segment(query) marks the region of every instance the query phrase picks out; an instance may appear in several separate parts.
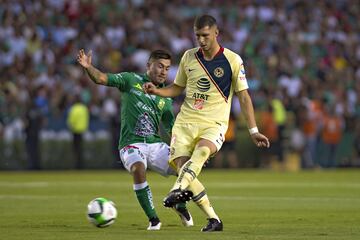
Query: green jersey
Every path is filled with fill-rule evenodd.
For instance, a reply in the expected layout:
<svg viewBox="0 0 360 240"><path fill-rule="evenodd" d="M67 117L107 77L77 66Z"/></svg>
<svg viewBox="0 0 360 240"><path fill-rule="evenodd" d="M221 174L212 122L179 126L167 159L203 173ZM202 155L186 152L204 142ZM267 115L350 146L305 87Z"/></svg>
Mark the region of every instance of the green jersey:
<svg viewBox="0 0 360 240"><path fill-rule="evenodd" d="M117 87L122 92L121 101L122 106L121 111L121 127L119 143L119 149L134 143L151 143L162 142L162 141L159 135L159 125L161 120L166 131L170 134L174 121L174 116L172 108L172 100L169 98L164 98L159 96L146 94L142 89L142 85L146 82L150 81L146 74L139 74L131 72L124 72L116 74L107 74L108 80L108 86Z"/></svg>

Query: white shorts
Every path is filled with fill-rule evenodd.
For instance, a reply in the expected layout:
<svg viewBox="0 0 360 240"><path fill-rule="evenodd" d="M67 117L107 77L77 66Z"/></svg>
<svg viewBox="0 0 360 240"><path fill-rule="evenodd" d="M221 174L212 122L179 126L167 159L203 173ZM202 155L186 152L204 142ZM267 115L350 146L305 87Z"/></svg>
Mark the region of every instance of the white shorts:
<svg viewBox="0 0 360 240"><path fill-rule="evenodd" d="M119 150L120 157L123 164L126 169L130 172L131 167L134 163L138 162L142 162L147 170L148 168L163 175L163 176L176 175L176 172L169 166L168 161L170 154L170 149L168 145L164 143L154 143L150 144L146 143L134 143L136 144L131 144Z"/></svg>

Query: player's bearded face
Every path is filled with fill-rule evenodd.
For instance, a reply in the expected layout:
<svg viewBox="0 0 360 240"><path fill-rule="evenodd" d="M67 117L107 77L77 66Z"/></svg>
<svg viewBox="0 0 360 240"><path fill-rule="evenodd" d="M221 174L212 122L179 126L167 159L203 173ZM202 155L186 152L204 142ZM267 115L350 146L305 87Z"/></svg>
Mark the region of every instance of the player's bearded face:
<svg viewBox="0 0 360 240"><path fill-rule="evenodd" d="M163 83L167 80L168 74L169 68L170 70L171 61L168 59L156 59L158 60L153 60L148 63L147 66L147 73L151 81L156 85Z"/></svg>
<svg viewBox="0 0 360 240"><path fill-rule="evenodd" d="M215 46L216 42L216 38L218 35L218 30L216 26L208 27L210 26L205 26L205 27L200 29L194 28L194 30L196 37L197 41L199 45L202 49L204 51L208 51Z"/></svg>

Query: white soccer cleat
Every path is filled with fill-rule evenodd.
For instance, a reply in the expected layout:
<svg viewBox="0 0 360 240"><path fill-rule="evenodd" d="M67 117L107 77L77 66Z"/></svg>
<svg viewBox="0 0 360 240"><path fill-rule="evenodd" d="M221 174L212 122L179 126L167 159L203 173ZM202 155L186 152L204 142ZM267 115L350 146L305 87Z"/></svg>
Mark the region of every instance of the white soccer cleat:
<svg viewBox="0 0 360 240"><path fill-rule="evenodd" d="M183 225L186 227L190 227L194 225L192 216L191 215L189 211L185 208L180 210L181 209L176 209L174 206L174 211L178 214L181 220Z"/></svg>
<svg viewBox="0 0 360 240"><path fill-rule="evenodd" d="M155 223L149 222L149 226L148 226L147 230L153 231L156 230L160 230L161 226L161 222Z"/></svg>

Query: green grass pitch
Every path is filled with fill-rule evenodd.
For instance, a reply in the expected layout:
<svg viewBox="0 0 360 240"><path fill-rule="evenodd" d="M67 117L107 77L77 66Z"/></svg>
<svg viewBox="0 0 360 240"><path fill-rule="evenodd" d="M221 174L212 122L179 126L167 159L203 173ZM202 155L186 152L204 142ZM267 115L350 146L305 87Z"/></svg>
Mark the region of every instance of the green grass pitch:
<svg viewBox="0 0 360 240"><path fill-rule="evenodd" d="M83 240L102 239L106 240L139 239L168 240L183 239L224 239L277 240L284 239L335 240L360 239L360 170L305 171L295 173L283 172L239 170L239 171L225 170L219 171L204 169L200 178L206 187L215 209L224 222L224 232L201 233L200 229L206 222L204 215L193 203L188 204L196 226L189 228L183 227L177 215L170 210L163 208L161 202L176 178L164 178L154 173L149 173L148 180L153 191L156 208L163 224L161 231L151 232L145 230L148 224L147 220L139 206L132 190L132 177L123 171L64 171L42 172L0 172L0 239L5 240L20 239L33 240L72 239ZM112 226L102 229L90 225L85 216L87 203L95 197L105 197L115 201L118 211L118 218Z"/></svg>

